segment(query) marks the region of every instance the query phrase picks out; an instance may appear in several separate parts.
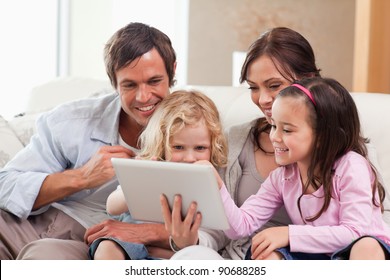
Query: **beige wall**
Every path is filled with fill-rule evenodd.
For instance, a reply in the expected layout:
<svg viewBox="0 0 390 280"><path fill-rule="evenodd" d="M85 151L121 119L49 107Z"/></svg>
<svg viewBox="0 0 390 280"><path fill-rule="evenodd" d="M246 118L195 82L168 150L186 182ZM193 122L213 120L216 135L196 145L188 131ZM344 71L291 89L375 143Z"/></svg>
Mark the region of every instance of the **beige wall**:
<svg viewBox="0 0 390 280"><path fill-rule="evenodd" d="M322 75L336 78L351 91L353 72L354 37L355 5L355 0L223 0L190 0L189 14L188 71L187 84L216 85L231 85L232 73L232 51L246 51L250 44L264 31L274 26L287 26L299 32L307 38L312 45L316 55L318 66L323 70Z"/></svg>
<svg viewBox="0 0 390 280"><path fill-rule="evenodd" d="M353 80L353 91L363 91L385 93L390 93L390 17L388 16L390 12L390 1L386 0L357 0L356 5L355 38L354 73Z"/></svg>
<svg viewBox="0 0 390 280"><path fill-rule="evenodd" d="M375 0L371 1L370 28L370 47L368 55L369 56L368 75L367 91L375 92L390 93L390 19L389 15L390 9L390 1L386 0Z"/></svg>

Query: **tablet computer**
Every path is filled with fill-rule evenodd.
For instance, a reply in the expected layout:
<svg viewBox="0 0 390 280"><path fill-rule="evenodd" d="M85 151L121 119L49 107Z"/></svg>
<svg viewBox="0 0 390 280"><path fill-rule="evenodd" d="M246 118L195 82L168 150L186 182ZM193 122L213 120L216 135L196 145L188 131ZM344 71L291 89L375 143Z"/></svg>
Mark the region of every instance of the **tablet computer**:
<svg viewBox="0 0 390 280"><path fill-rule="evenodd" d="M197 211L201 212L202 216L201 227L222 230L230 228L228 222L212 166L183 163L117 158L112 158L113 165L117 178L122 189L131 215L133 219L142 221L164 223L160 201L160 195L165 193L172 210L173 200L175 195L180 194L182 198L182 218L186 214L189 206L192 201L197 201Z"/></svg>

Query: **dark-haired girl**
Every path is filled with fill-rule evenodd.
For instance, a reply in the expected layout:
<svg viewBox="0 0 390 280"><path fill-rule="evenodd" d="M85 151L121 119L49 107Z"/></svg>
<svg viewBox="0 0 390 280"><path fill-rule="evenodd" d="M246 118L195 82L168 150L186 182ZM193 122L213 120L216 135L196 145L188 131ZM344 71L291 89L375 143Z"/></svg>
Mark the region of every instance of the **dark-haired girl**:
<svg viewBox="0 0 390 280"><path fill-rule="evenodd" d="M368 238L375 241L382 250L384 259L389 259L390 245L390 229L382 219L382 203L384 199L384 188L378 180L377 173L367 156L366 139L362 137L357 108L349 92L339 83L332 79L316 78L303 80L284 89L277 95L272 107L270 138L276 161L280 167L272 171L257 193L248 198L239 209L224 185L220 189L231 228L225 232L232 240L251 235L263 226L283 205L292 221L288 226L272 227L262 230L252 238L252 245L247 258L256 259L319 259L356 258L349 253L352 245L361 238Z"/></svg>

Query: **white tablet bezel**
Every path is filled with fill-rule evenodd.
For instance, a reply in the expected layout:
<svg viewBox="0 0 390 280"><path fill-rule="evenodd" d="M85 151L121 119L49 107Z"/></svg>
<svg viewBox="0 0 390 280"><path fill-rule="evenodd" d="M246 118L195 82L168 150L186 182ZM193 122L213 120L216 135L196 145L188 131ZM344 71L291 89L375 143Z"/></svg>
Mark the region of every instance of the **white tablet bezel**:
<svg viewBox="0 0 390 280"><path fill-rule="evenodd" d="M131 215L133 219L142 221L162 223L164 222L161 209L160 198L160 194L165 194L171 206L175 194L180 194L183 202L182 213L186 213L189 206L192 201L196 201L198 211L202 213L202 221L201 226L206 228L222 230L229 228L229 224L227 219L214 172L212 166L193 164L143 160L116 158L112 158L112 162L115 170L118 181L122 189Z"/></svg>

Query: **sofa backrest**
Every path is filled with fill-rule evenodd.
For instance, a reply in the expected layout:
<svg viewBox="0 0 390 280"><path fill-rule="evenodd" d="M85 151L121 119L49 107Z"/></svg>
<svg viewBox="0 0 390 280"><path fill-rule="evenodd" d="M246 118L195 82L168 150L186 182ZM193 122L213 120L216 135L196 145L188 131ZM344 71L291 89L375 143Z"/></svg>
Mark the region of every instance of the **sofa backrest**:
<svg viewBox="0 0 390 280"><path fill-rule="evenodd" d="M113 90L110 84L107 80L102 80L79 77L71 77L69 78L60 78L35 88L31 92L25 116L9 121L9 125L18 132L23 144L27 143L31 134L34 132L33 123L38 114L43 111L50 109L62 103L72 100L97 95L106 94ZM387 185L390 185L390 145L388 145L390 134L387 130L390 126L390 118L386 117L387 110L390 106L390 94L368 93L352 93L360 114L363 131L365 136L369 137L377 152L377 156L383 177ZM255 106L251 100L249 90L245 87L215 86L192 85L183 87L177 87L173 89L191 89L200 91L212 98L220 111L222 121L225 129L237 124L249 121L262 115L261 111Z"/></svg>

